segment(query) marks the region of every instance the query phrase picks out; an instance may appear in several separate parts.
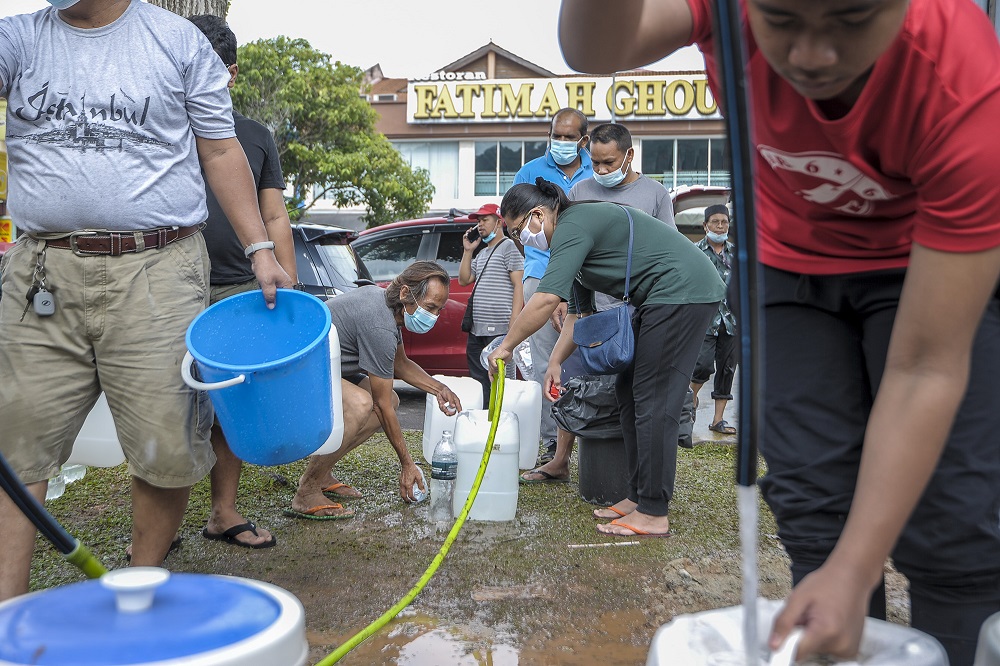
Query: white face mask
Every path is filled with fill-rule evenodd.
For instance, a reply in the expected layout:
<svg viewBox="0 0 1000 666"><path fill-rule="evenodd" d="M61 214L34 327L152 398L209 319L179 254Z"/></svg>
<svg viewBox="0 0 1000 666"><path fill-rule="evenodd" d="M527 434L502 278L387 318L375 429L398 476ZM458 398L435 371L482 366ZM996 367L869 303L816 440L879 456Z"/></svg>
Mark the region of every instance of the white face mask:
<svg viewBox="0 0 1000 666"><path fill-rule="evenodd" d="M53 7L58 10L63 10L68 8L78 3L80 0L48 0Z"/></svg>
<svg viewBox="0 0 1000 666"><path fill-rule="evenodd" d="M544 223L540 224L540 231L536 233L530 232L530 221L519 231L519 238L523 247L533 247L542 251L549 251L549 244L544 232Z"/></svg>
<svg viewBox="0 0 1000 666"><path fill-rule="evenodd" d="M600 174L595 171L593 177L601 186L608 188L613 188L620 184L626 177L626 172L625 165L628 159L628 152L627 150L622 163L617 169L612 171L607 174Z"/></svg>

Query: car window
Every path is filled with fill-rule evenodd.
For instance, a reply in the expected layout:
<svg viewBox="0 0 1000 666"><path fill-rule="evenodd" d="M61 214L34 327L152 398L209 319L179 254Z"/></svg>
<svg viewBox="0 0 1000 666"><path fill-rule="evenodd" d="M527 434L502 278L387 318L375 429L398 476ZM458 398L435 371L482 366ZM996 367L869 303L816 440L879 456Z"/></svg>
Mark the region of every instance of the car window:
<svg viewBox="0 0 1000 666"><path fill-rule="evenodd" d="M461 262L464 251L462 239L463 231L448 231L440 233L440 238L436 257L436 261L454 278L458 276Z"/></svg>
<svg viewBox="0 0 1000 666"><path fill-rule="evenodd" d="M355 246L355 250L362 259L376 282L391 281L407 266L415 261L422 237L421 233L413 233L376 240L363 244L359 243Z"/></svg>
<svg viewBox="0 0 1000 666"><path fill-rule="evenodd" d="M326 244L317 246L318 252L329 271L339 277L339 282L348 285L354 284L358 279L363 277L355 257L349 246L337 244Z"/></svg>
<svg viewBox="0 0 1000 666"><path fill-rule="evenodd" d="M321 276L321 271L324 271L323 267L317 267L311 258L306 243L299 234L294 234L294 243L296 258L296 268L298 280L307 285L326 285L329 281L324 272Z"/></svg>

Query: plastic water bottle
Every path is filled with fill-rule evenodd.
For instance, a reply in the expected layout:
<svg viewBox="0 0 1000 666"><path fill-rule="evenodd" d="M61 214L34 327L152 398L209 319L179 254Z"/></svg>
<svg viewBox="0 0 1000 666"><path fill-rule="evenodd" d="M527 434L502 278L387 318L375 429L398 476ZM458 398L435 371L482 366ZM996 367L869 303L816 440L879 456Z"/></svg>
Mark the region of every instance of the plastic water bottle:
<svg viewBox="0 0 1000 666"><path fill-rule="evenodd" d="M432 466L430 486L431 497L430 512L430 521L437 524L450 524L452 520L452 505L455 487L455 481L457 474L457 452L452 436L452 431L446 429L435 446L432 456Z"/></svg>
<svg viewBox="0 0 1000 666"><path fill-rule="evenodd" d="M514 350L512 355L515 362L507 364L506 375L508 379L513 379L515 366L521 369L522 375L527 379L531 379L532 367L529 342L526 340L519 344ZM480 359L484 368L489 369L489 365L488 361L490 354L498 348L505 337L499 336L490 342L482 351Z"/></svg>
<svg viewBox="0 0 1000 666"><path fill-rule="evenodd" d="M534 377L533 370L534 372L529 342L526 340L516 347L513 354L515 363L522 376L525 380L533 380Z"/></svg>
<svg viewBox="0 0 1000 666"><path fill-rule="evenodd" d="M414 482L412 489L413 498L413 503L417 503L421 502L427 498L429 490L426 480L422 471L418 468L421 480L424 484L424 490L421 490L419 483Z"/></svg>
<svg viewBox="0 0 1000 666"><path fill-rule="evenodd" d="M45 499L47 501L56 499L62 496L65 490L66 482L64 477L60 472L58 474L50 479L49 478Z"/></svg>
<svg viewBox="0 0 1000 666"><path fill-rule="evenodd" d="M84 478L86 471L86 466L74 464L63 465L61 472L67 485Z"/></svg>

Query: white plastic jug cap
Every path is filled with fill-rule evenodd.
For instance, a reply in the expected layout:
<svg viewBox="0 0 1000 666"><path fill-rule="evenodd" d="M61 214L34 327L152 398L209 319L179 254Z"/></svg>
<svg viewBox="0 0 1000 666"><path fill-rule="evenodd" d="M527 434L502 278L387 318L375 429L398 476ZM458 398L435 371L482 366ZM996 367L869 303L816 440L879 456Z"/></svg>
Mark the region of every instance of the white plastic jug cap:
<svg viewBox="0 0 1000 666"><path fill-rule="evenodd" d="M103 575L100 580L102 585L115 593L117 611L124 613L135 613L144 611L151 607L156 588L166 583L170 576L170 571L157 567L130 567L128 568L111 571Z"/></svg>

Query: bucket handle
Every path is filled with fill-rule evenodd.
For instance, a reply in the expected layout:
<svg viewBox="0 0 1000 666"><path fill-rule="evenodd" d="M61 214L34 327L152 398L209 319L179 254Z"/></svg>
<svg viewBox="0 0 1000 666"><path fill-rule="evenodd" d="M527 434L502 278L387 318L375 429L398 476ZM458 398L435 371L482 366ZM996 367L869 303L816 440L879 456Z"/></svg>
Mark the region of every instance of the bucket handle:
<svg viewBox="0 0 1000 666"><path fill-rule="evenodd" d="M205 383L194 379L191 373L191 369L194 358L188 350L185 354L181 367L181 375L184 382L190 387L196 390L207 391L220 389L243 383L246 378L243 373L233 378L219 382L209 383Z"/></svg>

